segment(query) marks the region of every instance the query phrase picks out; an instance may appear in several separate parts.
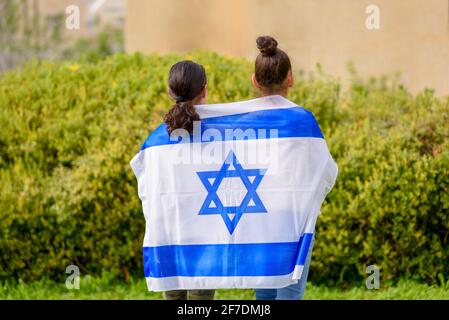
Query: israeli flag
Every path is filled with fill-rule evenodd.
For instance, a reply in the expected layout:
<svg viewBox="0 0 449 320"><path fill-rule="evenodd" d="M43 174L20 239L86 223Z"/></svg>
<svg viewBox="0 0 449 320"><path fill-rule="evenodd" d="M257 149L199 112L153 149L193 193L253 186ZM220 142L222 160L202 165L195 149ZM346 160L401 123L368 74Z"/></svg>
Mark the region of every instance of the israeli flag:
<svg viewBox="0 0 449 320"><path fill-rule="evenodd" d="M144 270L149 291L161 291L183 289L250 288L281 288L297 282L301 275L322 203L334 184L338 169L331 156L317 122L312 113L280 96L270 96L242 102L195 106L202 121L195 123L192 135L177 129L170 136L164 123L151 133L130 164L138 181L138 191L146 221L146 231L143 246Z"/></svg>

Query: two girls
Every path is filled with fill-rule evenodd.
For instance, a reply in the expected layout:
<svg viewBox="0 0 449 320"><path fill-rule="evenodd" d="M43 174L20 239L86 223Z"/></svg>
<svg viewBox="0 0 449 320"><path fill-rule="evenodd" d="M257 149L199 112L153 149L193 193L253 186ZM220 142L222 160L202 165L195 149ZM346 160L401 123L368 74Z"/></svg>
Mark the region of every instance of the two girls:
<svg viewBox="0 0 449 320"><path fill-rule="evenodd" d="M170 71L169 80L169 94L176 103L168 112L164 120L170 133L177 129L182 129L192 132L194 122L201 119L195 109L195 105L204 104L206 100L206 76L204 68L199 64L189 61L183 61L175 64ZM274 95L287 96L289 89L293 84L293 79L291 63L287 54L277 47L278 43L274 38L267 36L257 38L257 46L260 52L255 61L255 71L252 77L252 83L259 93L261 99L268 99ZM312 240L304 268L303 275L298 283L285 288L273 289L255 289L255 295L257 300L272 300L276 299L287 300L297 300L302 299L305 289L313 244ZM165 299L214 299L214 290L178 290L165 292Z"/></svg>

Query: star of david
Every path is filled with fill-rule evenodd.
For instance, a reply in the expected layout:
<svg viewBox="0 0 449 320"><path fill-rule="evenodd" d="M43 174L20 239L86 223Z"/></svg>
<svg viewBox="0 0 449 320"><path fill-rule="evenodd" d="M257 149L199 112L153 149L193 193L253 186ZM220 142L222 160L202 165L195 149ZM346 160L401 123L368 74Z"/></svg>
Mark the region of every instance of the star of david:
<svg viewBox="0 0 449 320"><path fill-rule="evenodd" d="M264 176L266 169L244 169L237 159L233 151L230 151L221 168L217 171L212 171L196 172L208 193L204 202L199 212L199 215L221 215L222 218L230 234L232 235L243 215L253 213L266 213L267 211L257 193L257 189ZM225 178L234 178L239 177L246 188L247 192L240 205L241 206L224 206L217 193L218 189ZM235 215L232 219L229 215Z"/></svg>

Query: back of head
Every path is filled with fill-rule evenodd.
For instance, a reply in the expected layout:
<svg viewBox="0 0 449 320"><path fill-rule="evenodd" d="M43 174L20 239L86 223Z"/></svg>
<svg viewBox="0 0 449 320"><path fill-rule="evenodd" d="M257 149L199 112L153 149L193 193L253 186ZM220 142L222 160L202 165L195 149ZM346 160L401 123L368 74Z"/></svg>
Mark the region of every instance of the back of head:
<svg viewBox="0 0 449 320"><path fill-rule="evenodd" d="M205 87L207 82L205 70L203 66L191 61L181 61L172 66L169 75L168 83L169 89L169 94L176 102L165 116L164 120L168 127L168 132L171 133L177 129L183 129L192 132L193 128L193 122L201 120L196 112L194 106L194 100L198 97Z"/></svg>
<svg viewBox="0 0 449 320"><path fill-rule="evenodd" d="M286 79L291 69L291 63L287 54L282 50L278 48L278 43L272 36L259 36L256 41L260 53L257 57L255 63L255 77L262 91L266 93L272 94L282 90Z"/></svg>

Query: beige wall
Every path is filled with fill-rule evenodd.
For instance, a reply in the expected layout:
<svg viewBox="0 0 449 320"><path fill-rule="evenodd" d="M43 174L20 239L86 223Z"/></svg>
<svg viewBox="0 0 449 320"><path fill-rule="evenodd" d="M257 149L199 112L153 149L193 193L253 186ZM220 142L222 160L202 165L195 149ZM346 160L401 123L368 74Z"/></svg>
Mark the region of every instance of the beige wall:
<svg viewBox="0 0 449 320"><path fill-rule="evenodd" d="M365 76L401 72L403 82L415 92L425 87L435 88L439 94L449 94L449 0L443 0L244 0L127 0L126 45L128 51L163 52L183 51L198 48L213 50L221 53L252 58L256 56L255 39L260 34L270 34L277 38L281 47L289 53L296 69L312 70L317 63L321 63L326 72L343 77L347 77L347 61L353 61L359 73ZM368 30L365 26L366 15L365 10L370 3L380 6L381 30Z"/></svg>

